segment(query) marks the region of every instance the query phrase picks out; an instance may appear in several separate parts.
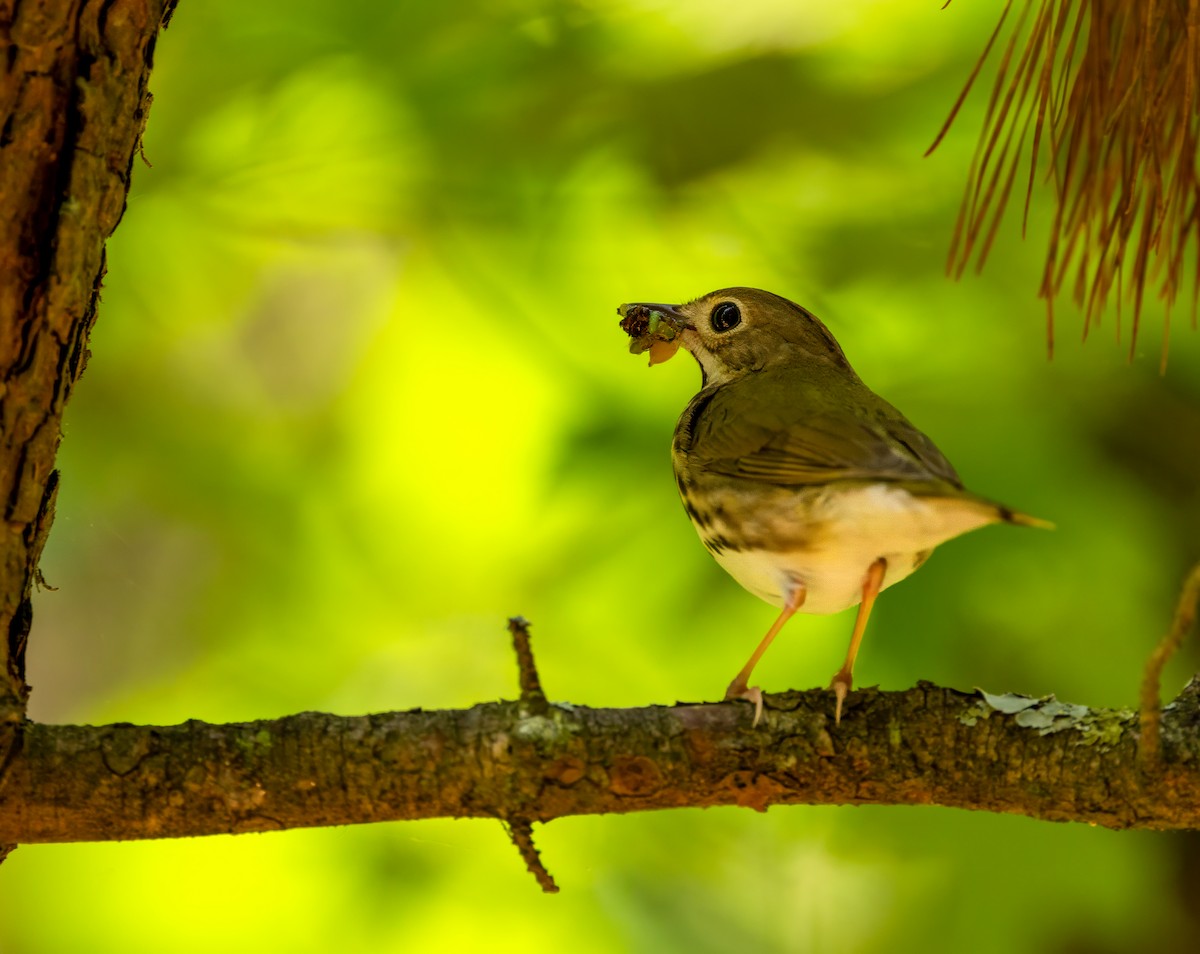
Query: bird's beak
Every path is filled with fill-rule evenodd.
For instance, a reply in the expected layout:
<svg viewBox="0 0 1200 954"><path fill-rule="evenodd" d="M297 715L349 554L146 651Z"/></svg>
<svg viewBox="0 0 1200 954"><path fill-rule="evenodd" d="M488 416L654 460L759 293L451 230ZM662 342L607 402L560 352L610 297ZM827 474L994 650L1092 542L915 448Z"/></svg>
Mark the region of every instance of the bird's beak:
<svg viewBox="0 0 1200 954"><path fill-rule="evenodd" d="M630 351L636 355L649 350L651 365L667 360L678 350L680 333L689 327L686 317L679 312L678 306L653 303L627 303L619 306L617 311L621 318L620 326L631 338Z"/></svg>

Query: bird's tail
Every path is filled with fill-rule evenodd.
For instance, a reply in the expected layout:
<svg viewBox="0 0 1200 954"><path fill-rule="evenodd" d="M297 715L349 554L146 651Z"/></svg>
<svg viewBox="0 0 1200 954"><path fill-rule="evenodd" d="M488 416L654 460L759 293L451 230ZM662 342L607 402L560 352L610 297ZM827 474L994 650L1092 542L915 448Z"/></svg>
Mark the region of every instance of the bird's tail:
<svg viewBox="0 0 1200 954"><path fill-rule="evenodd" d="M1057 529L1053 523L1013 509L984 497L965 491L962 497L970 502L973 508L977 511L987 515L992 521L1050 530Z"/></svg>
<svg viewBox="0 0 1200 954"><path fill-rule="evenodd" d="M1054 523L996 504L996 509L1001 521L1016 525L1052 530L1057 528Z"/></svg>

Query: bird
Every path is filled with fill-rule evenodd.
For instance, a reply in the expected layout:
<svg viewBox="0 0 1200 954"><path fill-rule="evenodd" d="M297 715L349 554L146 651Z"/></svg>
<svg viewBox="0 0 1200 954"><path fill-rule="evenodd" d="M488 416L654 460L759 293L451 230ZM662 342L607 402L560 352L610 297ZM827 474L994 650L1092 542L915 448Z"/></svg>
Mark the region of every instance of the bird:
<svg viewBox="0 0 1200 954"><path fill-rule="evenodd" d="M840 723L867 621L879 593L915 572L941 543L988 524L1001 523L1050 528L1049 523L970 492L935 443L859 379L833 335L813 313L785 297L756 288L730 286L682 304L626 303L617 309L634 353L649 351L651 365L670 359L681 346L700 364L701 387L680 416L671 442L674 473L684 510L711 556L744 588L781 611L726 690L724 700L746 699L754 705L753 727L763 718L762 688L749 685L754 667L794 614L830 614L859 606L845 660L832 679L835 725Z"/></svg>

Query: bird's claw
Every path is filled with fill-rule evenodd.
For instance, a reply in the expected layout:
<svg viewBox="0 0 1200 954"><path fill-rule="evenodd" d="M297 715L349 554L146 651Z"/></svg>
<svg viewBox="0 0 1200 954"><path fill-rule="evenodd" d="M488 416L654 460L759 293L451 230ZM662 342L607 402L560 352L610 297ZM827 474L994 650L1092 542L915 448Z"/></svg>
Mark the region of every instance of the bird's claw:
<svg viewBox="0 0 1200 954"><path fill-rule="evenodd" d="M743 683L736 679L727 689L724 697L725 701L740 699L747 700L754 704L755 710L752 728L756 728L762 717L764 704L762 690L759 686L748 687Z"/></svg>
<svg viewBox="0 0 1200 954"><path fill-rule="evenodd" d="M852 688L852 676L844 670L839 670L834 676L829 686L835 696L835 725L839 725L844 701Z"/></svg>

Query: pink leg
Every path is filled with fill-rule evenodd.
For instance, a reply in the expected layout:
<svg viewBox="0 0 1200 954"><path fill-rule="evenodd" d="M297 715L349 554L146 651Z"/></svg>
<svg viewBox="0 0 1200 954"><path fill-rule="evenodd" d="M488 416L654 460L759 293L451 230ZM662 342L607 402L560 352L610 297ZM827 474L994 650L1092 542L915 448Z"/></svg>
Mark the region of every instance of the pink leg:
<svg viewBox="0 0 1200 954"><path fill-rule="evenodd" d="M887 567L885 558L879 558L868 568L863 584L862 598L858 611L847 655L842 667L834 676L830 685L836 697L835 714L835 724L839 724L843 703L852 686L852 670L873 605L880 590Z"/></svg>
<svg viewBox="0 0 1200 954"><path fill-rule="evenodd" d="M763 708L762 692L760 687L747 687L750 675L760 659L781 629L803 604L806 596L806 590L802 584L797 583L790 594L787 602L782 611L752 654L745 665L728 687L724 696L725 700L740 699L747 699L755 704L755 714L752 727L756 727L761 719Z"/></svg>

